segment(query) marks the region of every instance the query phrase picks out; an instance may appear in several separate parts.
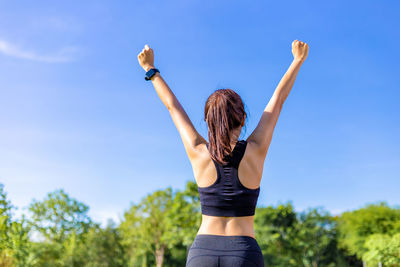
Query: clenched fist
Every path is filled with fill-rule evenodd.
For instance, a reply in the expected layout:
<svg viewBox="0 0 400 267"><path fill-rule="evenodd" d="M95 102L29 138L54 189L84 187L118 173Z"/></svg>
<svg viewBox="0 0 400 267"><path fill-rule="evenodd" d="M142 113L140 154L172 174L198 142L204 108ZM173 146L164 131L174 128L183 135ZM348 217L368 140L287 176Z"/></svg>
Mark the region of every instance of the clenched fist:
<svg viewBox="0 0 400 267"><path fill-rule="evenodd" d="M297 59L301 61L305 61L306 57L307 59L309 47L307 43L301 42L303 41L294 40L292 43L292 53L295 59Z"/></svg>
<svg viewBox="0 0 400 267"><path fill-rule="evenodd" d="M139 53L137 57L139 62L139 63L143 69L147 72L149 69L154 68L154 56L153 49L151 48L146 44L144 49Z"/></svg>

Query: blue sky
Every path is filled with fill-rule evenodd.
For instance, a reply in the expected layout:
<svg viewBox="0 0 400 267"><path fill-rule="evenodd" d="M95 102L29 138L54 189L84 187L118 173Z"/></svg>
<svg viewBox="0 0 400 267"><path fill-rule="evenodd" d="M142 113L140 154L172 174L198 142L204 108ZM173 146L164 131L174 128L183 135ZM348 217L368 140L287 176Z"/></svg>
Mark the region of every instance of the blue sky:
<svg viewBox="0 0 400 267"><path fill-rule="evenodd" d="M195 179L178 132L151 83L144 80L144 73L137 61L137 55L146 43L154 49L156 66L182 104L198 131L207 139L207 128L202 116L206 98L216 89L231 88L241 95L248 113L247 130L242 132L241 139L247 138L255 127L276 86L292 61L291 42L296 39L306 42L310 45L309 57L303 65L278 121L265 163L259 205L274 205L291 201L297 210L321 206L334 213L355 209L372 202L386 201L391 205L400 205L400 159L399 50L399 3L394 1L191 1L43 1L0 1L0 183L4 184L10 200L22 213L32 199L43 199L48 192L62 188L71 196L90 206L90 214L95 220L103 222L108 218L118 219L129 206L154 190L167 188L183 189L186 182Z"/></svg>

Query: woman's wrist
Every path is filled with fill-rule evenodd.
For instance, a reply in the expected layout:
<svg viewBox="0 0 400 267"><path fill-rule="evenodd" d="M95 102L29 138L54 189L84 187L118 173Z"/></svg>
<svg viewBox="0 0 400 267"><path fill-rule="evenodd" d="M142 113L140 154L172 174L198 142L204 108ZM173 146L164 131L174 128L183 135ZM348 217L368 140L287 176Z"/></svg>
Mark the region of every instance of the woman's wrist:
<svg viewBox="0 0 400 267"><path fill-rule="evenodd" d="M292 60L294 61L301 64L305 61L305 59L295 58Z"/></svg>
<svg viewBox="0 0 400 267"><path fill-rule="evenodd" d="M146 72L153 68L155 68L154 65L148 65L144 67L144 69Z"/></svg>

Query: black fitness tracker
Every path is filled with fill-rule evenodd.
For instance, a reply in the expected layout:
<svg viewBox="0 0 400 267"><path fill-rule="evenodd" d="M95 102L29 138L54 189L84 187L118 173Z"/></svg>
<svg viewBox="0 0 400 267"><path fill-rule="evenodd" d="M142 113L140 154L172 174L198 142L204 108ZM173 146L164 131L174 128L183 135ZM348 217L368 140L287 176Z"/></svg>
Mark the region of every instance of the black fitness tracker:
<svg viewBox="0 0 400 267"><path fill-rule="evenodd" d="M156 73L157 72L161 73L160 72L158 69L154 68L151 69L146 72L145 80L151 80L152 76L154 76Z"/></svg>

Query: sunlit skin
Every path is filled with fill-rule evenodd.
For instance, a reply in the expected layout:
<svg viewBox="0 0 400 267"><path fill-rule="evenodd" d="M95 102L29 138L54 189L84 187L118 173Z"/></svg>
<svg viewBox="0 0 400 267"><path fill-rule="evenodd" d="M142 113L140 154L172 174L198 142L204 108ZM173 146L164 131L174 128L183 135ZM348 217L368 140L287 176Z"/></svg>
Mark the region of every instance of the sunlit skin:
<svg viewBox="0 0 400 267"><path fill-rule="evenodd" d="M239 179L244 186L254 189L260 186L263 170L264 163L277 121L284 103L290 92L300 68L308 55L309 48L308 44L294 39L292 46L293 61L279 83L265 108L258 124L247 140L247 148L238 168L238 173ZM187 154L191 163L195 179L198 186L205 187L215 183L217 176L217 172L206 145L207 141L197 132L188 116L182 106L165 81L159 72L152 77L151 81L158 95L163 103L167 108L180 135ZM241 235L255 237L254 232L254 216L236 217L223 217L202 215L202 222L197 234L224 235ZM137 56L140 66L146 71L155 67L154 62L154 50L147 45L141 51ZM233 150L245 121L245 116L241 126L231 132L231 140L234 140L231 145Z"/></svg>

